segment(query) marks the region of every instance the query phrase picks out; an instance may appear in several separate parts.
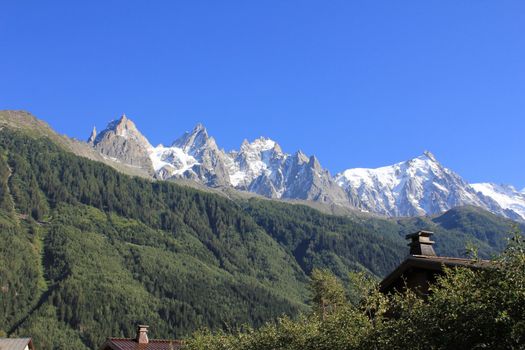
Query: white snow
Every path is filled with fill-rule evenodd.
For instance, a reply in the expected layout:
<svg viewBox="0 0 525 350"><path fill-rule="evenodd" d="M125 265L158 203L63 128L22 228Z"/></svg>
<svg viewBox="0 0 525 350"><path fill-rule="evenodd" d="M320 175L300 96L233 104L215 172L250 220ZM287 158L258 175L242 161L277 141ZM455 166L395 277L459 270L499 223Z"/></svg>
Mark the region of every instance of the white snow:
<svg viewBox="0 0 525 350"><path fill-rule="evenodd" d="M276 170L272 165L272 161L277 157L286 158L286 155L282 154L279 147L276 142L268 138L260 137L250 143L246 141L242 144L239 152L230 152L229 163L228 169L231 183L234 187L243 186L247 187L252 181L264 173L269 176Z"/></svg>
<svg viewBox="0 0 525 350"><path fill-rule="evenodd" d="M150 148L150 153L149 155L156 173L163 168L170 170L171 175L180 175L195 165L199 164L194 157L184 152L181 148L175 147L166 147L160 144L159 146Z"/></svg>
<svg viewBox="0 0 525 350"><path fill-rule="evenodd" d="M483 206L483 202L469 186L457 175L442 166L431 153L426 152L422 155L404 162L374 169L360 168L349 169L335 176L337 184L347 190L355 190L363 204L371 211L393 216L434 213L438 210L446 210L456 205L469 204Z"/></svg>
<svg viewBox="0 0 525 350"><path fill-rule="evenodd" d="M492 183L477 183L471 185L476 191L480 192L484 195L491 198L497 202L502 208L506 209L510 209L517 213L525 220L525 194L516 190L513 186L507 185L500 185Z"/></svg>

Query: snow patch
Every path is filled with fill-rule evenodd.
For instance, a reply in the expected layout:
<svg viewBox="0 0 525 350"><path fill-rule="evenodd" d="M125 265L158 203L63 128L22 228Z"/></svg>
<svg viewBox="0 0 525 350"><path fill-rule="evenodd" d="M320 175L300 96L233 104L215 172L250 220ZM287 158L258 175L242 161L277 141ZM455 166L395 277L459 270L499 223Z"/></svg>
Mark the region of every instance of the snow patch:
<svg viewBox="0 0 525 350"><path fill-rule="evenodd" d="M194 166L199 164L194 157L186 153L180 148L172 146L173 147L167 147L160 145L150 149L149 156L152 162L155 173L166 167L169 169L172 176L176 175L180 175Z"/></svg>

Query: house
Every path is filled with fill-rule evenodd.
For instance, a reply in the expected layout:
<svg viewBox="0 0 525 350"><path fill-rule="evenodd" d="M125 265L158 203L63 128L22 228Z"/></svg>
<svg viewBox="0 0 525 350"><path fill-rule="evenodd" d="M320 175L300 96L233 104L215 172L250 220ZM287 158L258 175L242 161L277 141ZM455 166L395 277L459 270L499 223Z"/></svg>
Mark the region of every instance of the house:
<svg viewBox="0 0 525 350"><path fill-rule="evenodd" d="M489 267L493 264L491 261L437 256L433 248L434 241L430 240L433 232L427 231L419 231L406 236L410 241L409 245L410 249L409 255L396 269L383 279L380 285L380 291L384 293L388 293L397 291L401 292L407 288L413 290L422 295L427 295L431 284L435 282L438 276L444 274L444 268L465 267L477 269Z"/></svg>
<svg viewBox="0 0 525 350"><path fill-rule="evenodd" d="M33 345L32 338L0 338L0 350L35 350L35 349Z"/></svg>
<svg viewBox="0 0 525 350"><path fill-rule="evenodd" d="M154 339L149 339L147 334L149 326L144 325L139 325L137 328L137 332L135 338L108 338L99 350L177 350L182 348L182 342L178 340Z"/></svg>

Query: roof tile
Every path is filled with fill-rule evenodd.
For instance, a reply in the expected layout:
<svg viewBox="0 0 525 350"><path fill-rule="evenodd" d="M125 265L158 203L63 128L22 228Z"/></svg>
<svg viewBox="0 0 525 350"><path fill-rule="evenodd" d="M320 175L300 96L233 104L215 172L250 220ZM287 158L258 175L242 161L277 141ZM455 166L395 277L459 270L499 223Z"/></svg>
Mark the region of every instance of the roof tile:
<svg viewBox="0 0 525 350"><path fill-rule="evenodd" d="M116 350L177 350L182 348L182 342L178 340L156 339L150 339L147 344L141 344L137 343L135 339L127 338L108 338L106 345L103 349L108 348Z"/></svg>

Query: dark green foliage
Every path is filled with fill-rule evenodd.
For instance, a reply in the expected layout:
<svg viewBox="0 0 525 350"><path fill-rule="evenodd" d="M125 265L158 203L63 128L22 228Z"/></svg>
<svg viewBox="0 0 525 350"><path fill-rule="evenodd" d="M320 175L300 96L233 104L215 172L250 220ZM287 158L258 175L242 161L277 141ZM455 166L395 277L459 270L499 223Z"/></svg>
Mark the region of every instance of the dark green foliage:
<svg viewBox="0 0 525 350"><path fill-rule="evenodd" d="M394 268L396 263L402 260L405 254L404 243L394 230L387 232L376 232L369 226L359 223L349 218L324 215L315 210L305 206L287 204L269 201L252 200L246 204L246 211L251 214L257 222L263 228L292 254L304 270L309 274L314 267L320 267L327 268L333 271L340 277L345 278L350 271L361 270L367 270L378 276L384 275Z"/></svg>
<svg viewBox="0 0 525 350"><path fill-rule="evenodd" d="M313 310L324 319L329 315L336 312L346 304L346 292L343 285L341 283L333 274L326 270L314 269L312 273L310 286L311 284Z"/></svg>
<svg viewBox="0 0 525 350"><path fill-rule="evenodd" d="M0 153L0 210L6 213L12 214L14 207L13 202L10 195L10 190L8 184L9 179L11 175L11 170L8 165L4 155Z"/></svg>
<svg viewBox="0 0 525 350"><path fill-rule="evenodd" d="M492 219L494 215L475 207L465 207L460 210L452 210L432 220L436 223L439 224L442 228L456 232L460 232L478 240L485 242L492 247L495 247L499 250L504 248L506 240L506 233L511 225L510 220L505 221ZM525 227L523 224L521 228Z"/></svg>
<svg viewBox="0 0 525 350"><path fill-rule="evenodd" d="M131 336L137 323L150 323L152 336L165 338L182 337L201 327L227 329L244 324L258 326L283 314L294 317L307 309L309 275L314 268L327 269L346 280L350 271L367 271L378 278L396 266L406 253L405 243L401 236L407 231L431 224L445 235L456 236L453 224L445 229L428 218L421 223L409 220L401 222L371 218L345 218L326 215L307 207L260 200L238 201L165 182L153 182L124 175L107 166L68 153L45 138L35 138L4 128L0 133L0 330L11 335L33 335L40 349L97 348L106 336ZM490 240L485 236L472 239L489 252L493 252ZM464 248L465 234L458 233L453 249ZM498 221L490 216L486 226Z"/></svg>
<svg viewBox="0 0 525 350"><path fill-rule="evenodd" d="M197 332L186 344L186 350L355 350L395 349L525 349L525 242L521 234L516 233L513 240L504 253L497 258L493 267L488 269L474 270L465 267L447 270L431 289L431 293L425 300L411 291L387 296L379 293L377 286L362 275L354 281L354 287L362 291L361 300L358 304L340 303L328 313L315 312L295 320L283 317L256 330L252 328L236 333L219 332L214 335L208 331ZM322 288L321 298L331 299L333 288ZM321 280L325 281L333 279L324 273ZM314 285L318 285L319 279L315 278ZM331 281L330 286L338 284Z"/></svg>
<svg viewBox="0 0 525 350"><path fill-rule="evenodd" d="M38 260L38 246L35 242L35 235L31 232L35 229L30 226L34 224L21 225L17 224L11 217L7 216L2 212L0 216L0 321L0 330L8 332L11 325L24 316L38 299L39 291L39 280L40 274Z"/></svg>

